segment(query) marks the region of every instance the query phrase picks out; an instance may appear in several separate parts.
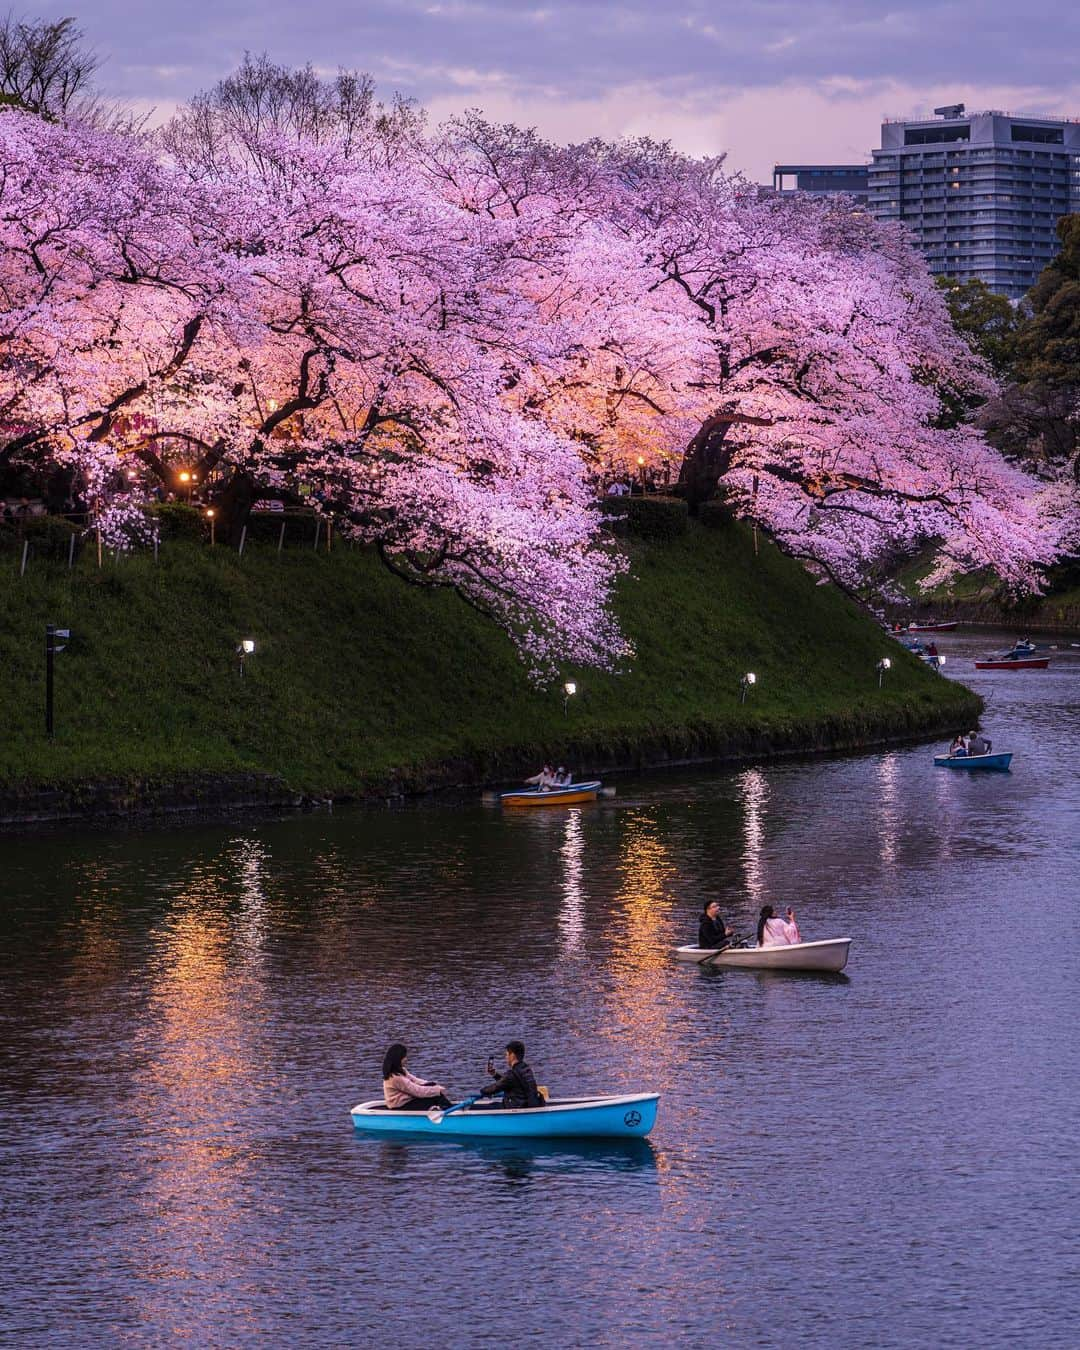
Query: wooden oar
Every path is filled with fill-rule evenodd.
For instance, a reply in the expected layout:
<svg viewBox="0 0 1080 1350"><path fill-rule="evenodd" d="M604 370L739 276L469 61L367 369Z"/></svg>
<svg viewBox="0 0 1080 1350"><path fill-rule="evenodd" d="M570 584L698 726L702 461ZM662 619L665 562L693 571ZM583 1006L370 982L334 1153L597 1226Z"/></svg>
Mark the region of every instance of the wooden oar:
<svg viewBox="0 0 1080 1350"><path fill-rule="evenodd" d="M427 1113L428 1119L435 1124L440 1124L446 1116L458 1111L465 1109L479 1101L483 1093L478 1093L445 1109L436 1107L430 1108Z"/></svg>

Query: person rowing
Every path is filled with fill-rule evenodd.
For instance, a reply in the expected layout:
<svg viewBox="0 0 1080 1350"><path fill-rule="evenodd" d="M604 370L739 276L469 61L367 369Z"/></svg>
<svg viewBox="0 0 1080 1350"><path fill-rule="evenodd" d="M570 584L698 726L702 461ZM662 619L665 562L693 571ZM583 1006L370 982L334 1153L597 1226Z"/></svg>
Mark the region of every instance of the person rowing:
<svg viewBox="0 0 1080 1350"><path fill-rule="evenodd" d="M496 1080L482 1089L480 1094L483 1098L502 1094L502 1106L507 1109L520 1109L543 1107L545 1102L538 1089L533 1071L525 1061L525 1045L519 1040L510 1040L505 1047L506 1073L500 1074L495 1071L493 1058L488 1061L488 1072Z"/></svg>
<svg viewBox="0 0 1080 1350"><path fill-rule="evenodd" d="M793 909L789 905L784 919L777 918L773 905L766 905L761 908L757 930L758 946L763 947L790 945L801 943L801 938Z"/></svg>
<svg viewBox="0 0 1080 1350"><path fill-rule="evenodd" d="M705 901L699 925L698 946L701 950L721 949L730 944L732 932L720 916L720 906L716 900Z"/></svg>

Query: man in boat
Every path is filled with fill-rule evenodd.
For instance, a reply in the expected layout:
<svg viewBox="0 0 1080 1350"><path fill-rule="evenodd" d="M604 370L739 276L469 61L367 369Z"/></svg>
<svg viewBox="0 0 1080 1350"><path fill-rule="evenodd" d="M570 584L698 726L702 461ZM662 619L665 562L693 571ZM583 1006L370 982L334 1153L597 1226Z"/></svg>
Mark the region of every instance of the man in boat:
<svg viewBox="0 0 1080 1350"><path fill-rule="evenodd" d="M564 787L569 785L572 781L572 776L563 766L559 766L555 771L554 780L555 787Z"/></svg>
<svg viewBox="0 0 1080 1350"><path fill-rule="evenodd" d="M733 934L720 915L720 907L718 901L712 900L705 903L699 925L698 946L701 950L721 949L729 945Z"/></svg>
<svg viewBox="0 0 1080 1350"><path fill-rule="evenodd" d="M991 743L989 739L984 737L977 731L973 731L969 733L967 743L969 756L980 756L991 753Z"/></svg>
<svg viewBox="0 0 1080 1350"><path fill-rule="evenodd" d="M525 1061L525 1046L520 1040L511 1040L505 1046L506 1072L500 1075L495 1071L492 1061L488 1065L488 1070L496 1080L481 1090L481 1096L494 1096L502 1093L502 1107L510 1109L536 1108L546 1104L539 1093L532 1069Z"/></svg>

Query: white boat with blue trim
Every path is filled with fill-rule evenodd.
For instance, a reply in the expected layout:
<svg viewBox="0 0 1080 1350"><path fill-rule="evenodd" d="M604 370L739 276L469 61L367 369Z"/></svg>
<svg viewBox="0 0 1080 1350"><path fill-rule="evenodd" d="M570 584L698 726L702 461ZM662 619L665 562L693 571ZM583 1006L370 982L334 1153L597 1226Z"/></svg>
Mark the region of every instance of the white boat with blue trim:
<svg viewBox="0 0 1080 1350"><path fill-rule="evenodd" d="M615 1096L550 1100L545 1106L532 1108L506 1108L486 1102L478 1102L456 1110L406 1111L388 1109L381 1100L365 1102L352 1109L351 1118L357 1131L385 1136L420 1135L433 1136L446 1135L505 1138L640 1138L648 1134L656 1123L659 1093L639 1093Z"/></svg>

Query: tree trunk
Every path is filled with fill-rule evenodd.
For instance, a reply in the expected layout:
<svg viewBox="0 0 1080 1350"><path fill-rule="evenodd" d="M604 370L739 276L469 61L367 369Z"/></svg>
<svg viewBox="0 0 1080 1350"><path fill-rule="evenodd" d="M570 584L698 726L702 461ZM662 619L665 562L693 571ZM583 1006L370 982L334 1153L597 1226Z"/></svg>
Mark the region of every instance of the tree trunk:
<svg viewBox="0 0 1080 1350"><path fill-rule="evenodd" d="M218 537L231 546L238 547L244 526L248 523L253 503L256 499L255 483L246 472L238 469L233 472L224 488L214 499L214 506L219 514Z"/></svg>
<svg viewBox="0 0 1080 1350"><path fill-rule="evenodd" d="M736 448L725 443L732 424L772 425L772 420L735 413L721 412L706 418L698 432L688 445L679 474L678 489L687 501L689 513L696 516L701 503L717 495L722 477L730 468Z"/></svg>

